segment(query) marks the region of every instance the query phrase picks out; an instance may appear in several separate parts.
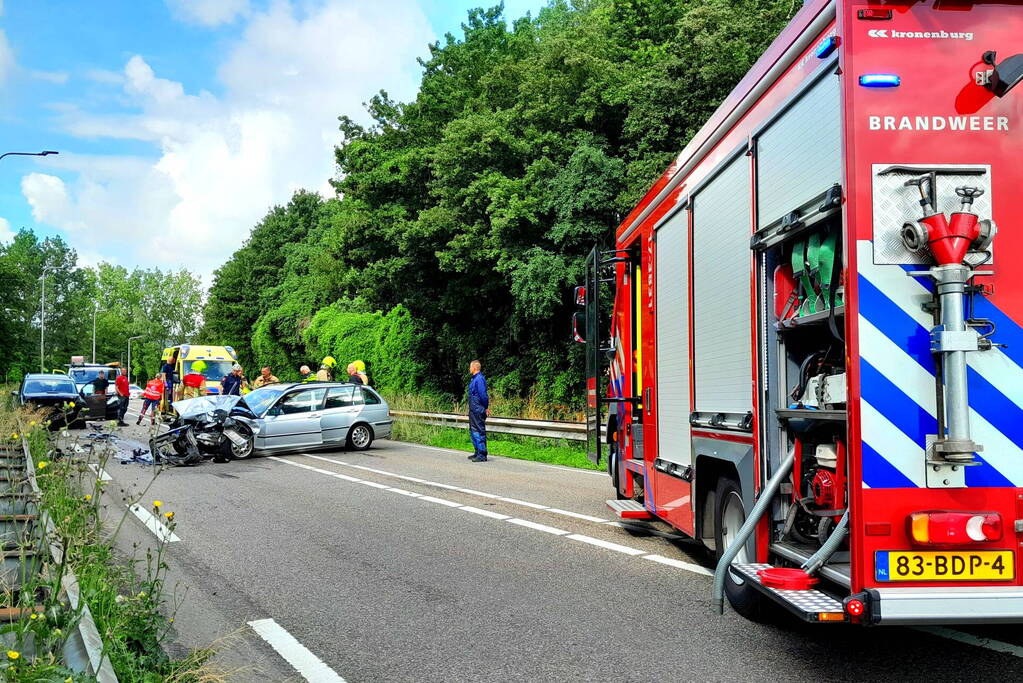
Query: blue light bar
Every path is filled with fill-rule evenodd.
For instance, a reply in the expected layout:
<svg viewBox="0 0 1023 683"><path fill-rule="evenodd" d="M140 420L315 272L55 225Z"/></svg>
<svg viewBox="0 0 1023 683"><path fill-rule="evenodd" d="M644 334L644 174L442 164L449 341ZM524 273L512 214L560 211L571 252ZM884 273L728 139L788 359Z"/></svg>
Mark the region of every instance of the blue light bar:
<svg viewBox="0 0 1023 683"><path fill-rule="evenodd" d="M827 38L816 47L815 52L816 57L822 59L827 57L833 53L838 47L839 41L837 36L832 35Z"/></svg>
<svg viewBox="0 0 1023 683"><path fill-rule="evenodd" d="M893 74L866 74L859 77L859 84L865 87L884 88L900 86L901 81L900 76Z"/></svg>

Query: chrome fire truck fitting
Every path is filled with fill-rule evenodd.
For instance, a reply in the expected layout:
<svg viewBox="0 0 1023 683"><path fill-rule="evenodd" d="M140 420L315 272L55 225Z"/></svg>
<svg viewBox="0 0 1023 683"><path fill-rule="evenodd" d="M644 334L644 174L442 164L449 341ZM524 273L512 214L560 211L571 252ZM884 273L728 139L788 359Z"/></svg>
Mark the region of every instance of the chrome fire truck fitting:
<svg viewBox="0 0 1023 683"><path fill-rule="evenodd" d="M966 364L966 353L981 350L980 335L967 325L964 303L966 287L975 272L964 262L970 251L984 251L989 247L997 231L994 221L980 219L970 211L974 199L984 193L982 189L974 187L957 187L956 192L961 201L960 211L954 213L948 218L936 209L933 173L929 183L930 193L924 190L925 177L905 183L920 187L924 217L918 221L904 224L901 240L910 251L928 250L936 262L928 271L916 272L910 275L927 275L935 281L940 309L940 324L931 330L930 351L935 354L944 380L943 393L947 433L937 435L930 452L933 460L957 464L974 463L974 453L983 449L971 439Z"/></svg>

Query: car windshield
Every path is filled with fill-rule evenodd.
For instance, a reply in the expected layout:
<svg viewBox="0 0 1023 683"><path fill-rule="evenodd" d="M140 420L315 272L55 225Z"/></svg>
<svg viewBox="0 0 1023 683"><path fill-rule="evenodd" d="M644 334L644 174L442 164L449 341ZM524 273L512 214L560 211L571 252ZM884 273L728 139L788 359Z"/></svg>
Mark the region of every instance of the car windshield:
<svg viewBox="0 0 1023 683"><path fill-rule="evenodd" d="M202 373L208 381L218 382L231 372L233 361L213 361L203 360L206 366ZM185 374L191 373L193 365L201 359L190 361L185 361L184 366Z"/></svg>
<svg viewBox="0 0 1023 683"><path fill-rule="evenodd" d="M80 384L90 383L96 379L102 374L109 372L109 368L71 368L68 375L73 379L75 383Z"/></svg>
<svg viewBox="0 0 1023 683"><path fill-rule="evenodd" d="M69 378L32 378L25 381L24 392L29 394L52 393L67 393L76 394L77 392L75 385Z"/></svg>
<svg viewBox="0 0 1023 683"><path fill-rule="evenodd" d="M247 394L242 400L248 407L255 416L262 416L284 392L283 388L276 386L269 386L254 390Z"/></svg>

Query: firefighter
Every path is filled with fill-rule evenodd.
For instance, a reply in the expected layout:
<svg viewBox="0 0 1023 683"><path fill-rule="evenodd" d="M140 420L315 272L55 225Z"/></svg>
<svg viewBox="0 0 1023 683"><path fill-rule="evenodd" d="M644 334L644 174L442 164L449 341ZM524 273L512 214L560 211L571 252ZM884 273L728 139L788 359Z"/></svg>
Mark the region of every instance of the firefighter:
<svg viewBox="0 0 1023 683"><path fill-rule="evenodd" d="M202 360L198 360L192 363L189 373L182 378L183 387L183 398L195 398L206 394L205 386L206 384L206 379L203 373L207 369L207 364Z"/></svg>
<svg viewBox="0 0 1023 683"><path fill-rule="evenodd" d="M253 387L257 389L266 386L270 384L279 383L280 381L277 377L273 375L269 366L264 366L261 370L261 374L253 381Z"/></svg>
<svg viewBox="0 0 1023 683"><path fill-rule="evenodd" d="M488 393L485 378L481 371L481 363L477 360L472 360L469 366L469 373L471 377L468 390L469 422L470 435L474 448L474 453L467 458L473 462L486 462L488 458L485 421L490 414Z"/></svg>
<svg viewBox="0 0 1023 683"><path fill-rule="evenodd" d="M353 363L355 367L356 374L361 378L362 384L367 386L369 385L368 376L366 372L366 364L361 360L355 360Z"/></svg>
<svg viewBox="0 0 1023 683"><path fill-rule="evenodd" d="M336 360L331 356L327 356L322 360L320 369L316 374L316 381L332 381L333 377L333 369L336 365Z"/></svg>

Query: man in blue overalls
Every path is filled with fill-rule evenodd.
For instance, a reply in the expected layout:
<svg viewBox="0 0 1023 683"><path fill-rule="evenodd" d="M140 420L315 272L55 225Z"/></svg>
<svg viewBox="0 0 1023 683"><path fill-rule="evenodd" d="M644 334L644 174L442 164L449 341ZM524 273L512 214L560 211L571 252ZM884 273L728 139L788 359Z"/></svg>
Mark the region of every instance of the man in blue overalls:
<svg viewBox="0 0 1023 683"><path fill-rule="evenodd" d="M469 421L470 436L474 447L474 453L468 459L473 462L486 462L488 458L485 422L490 413L486 381L481 371L481 363L477 360L472 360L469 366L470 379L468 391Z"/></svg>

